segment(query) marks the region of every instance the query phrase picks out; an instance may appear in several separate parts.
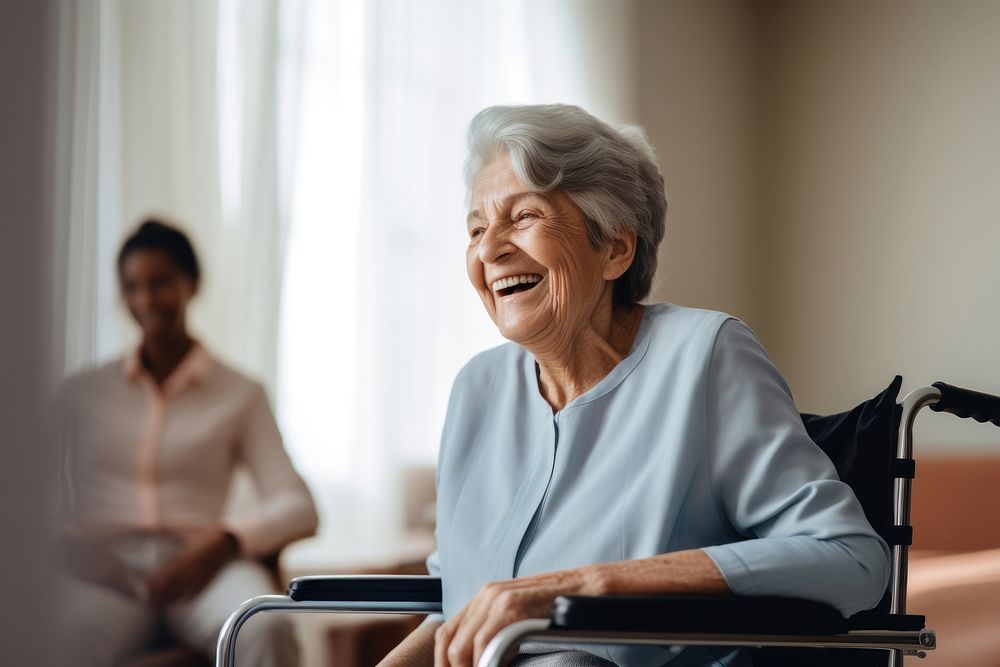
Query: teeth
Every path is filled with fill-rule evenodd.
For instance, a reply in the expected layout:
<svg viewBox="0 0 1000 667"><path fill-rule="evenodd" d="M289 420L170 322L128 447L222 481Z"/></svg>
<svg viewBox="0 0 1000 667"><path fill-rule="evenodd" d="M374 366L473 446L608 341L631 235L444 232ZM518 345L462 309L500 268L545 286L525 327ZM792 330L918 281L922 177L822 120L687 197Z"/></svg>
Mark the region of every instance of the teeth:
<svg viewBox="0 0 1000 667"><path fill-rule="evenodd" d="M541 280L541 276L534 274L523 274L525 275L520 275L503 278L497 280L492 283L492 290L497 291L511 287L520 284L525 284L536 283Z"/></svg>

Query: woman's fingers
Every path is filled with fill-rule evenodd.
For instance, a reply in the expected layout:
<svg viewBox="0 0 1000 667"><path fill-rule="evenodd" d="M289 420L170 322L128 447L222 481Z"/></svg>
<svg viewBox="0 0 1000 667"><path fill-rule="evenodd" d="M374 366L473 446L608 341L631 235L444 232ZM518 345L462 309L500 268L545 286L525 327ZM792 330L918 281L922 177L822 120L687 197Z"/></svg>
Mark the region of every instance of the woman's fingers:
<svg viewBox="0 0 1000 667"><path fill-rule="evenodd" d="M489 623L489 617L498 602L498 594L502 585L496 582L485 585L476 596L466 607L460 617L451 620L457 622L451 635L447 655L450 667L466 666L474 664L475 641L477 636Z"/></svg>
<svg viewBox="0 0 1000 667"><path fill-rule="evenodd" d="M534 611L534 602L541 600L546 610L550 607L552 598L547 591L518 589L515 585L509 585L494 593L482 620L474 631L472 642L472 665L477 664L490 641L503 629L514 622L539 615Z"/></svg>
<svg viewBox="0 0 1000 667"><path fill-rule="evenodd" d="M150 602L157 606L168 604L170 599L170 592L173 586L173 582L176 575L169 562L147 578L147 585Z"/></svg>
<svg viewBox="0 0 1000 667"><path fill-rule="evenodd" d="M149 590L150 600L155 606L167 606L178 600L186 589L186 585L190 572L186 561L175 558L167 562L149 577L147 581Z"/></svg>
<svg viewBox="0 0 1000 667"><path fill-rule="evenodd" d="M224 565L232 559L227 542L214 536L210 539L195 540L189 546L166 562L147 580L152 602L160 606L166 606L192 597L201 591Z"/></svg>
<svg viewBox="0 0 1000 667"><path fill-rule="evenodd" d="M200 589L199 580L196 573L186 568L172 567L168 570L162 571L150 584L151 601L158 606L167 606L192 596Z"/></svg>
<svg viewBox="0 0 1000 667"><path fill-rule="evenodd" d="M499 614L491 614L489 618L478 628L473 637L472 644L472 654L471 665L477 665L487 645L494 636L509 623L501 620L507 616L501 612L503 610L498 610Z"/></svg>
<svg viewBox="0 0 1000 667"><path fill-rule="evenodd" d="M438 627L435 634L434 661L435 667L449 667L450 664L447 655L448 648L451 642L454 631L453 618L452 621L447 622Z"/></svg>
<svg viewBox="0 0 1000 667"><path fill-rule="evenodd" d="M462 611L438 629L435 644L435 667L471 667L477 663L490 640L504 627L510 623L525 617L529 610L522 602L528 598L514 587L518 586L511 582L493 582L486 585Z"/></svg>
<svg viewBox="0 0 1000 667"><path fill-rule="evenodd" d="M461 612L438 628L435 643L435 667L470 667L477 663L489 642L500 631L509 624L523 619L547 616L557 595L586 592L586 577L578 571L570 570L486 584Z"/></svg>

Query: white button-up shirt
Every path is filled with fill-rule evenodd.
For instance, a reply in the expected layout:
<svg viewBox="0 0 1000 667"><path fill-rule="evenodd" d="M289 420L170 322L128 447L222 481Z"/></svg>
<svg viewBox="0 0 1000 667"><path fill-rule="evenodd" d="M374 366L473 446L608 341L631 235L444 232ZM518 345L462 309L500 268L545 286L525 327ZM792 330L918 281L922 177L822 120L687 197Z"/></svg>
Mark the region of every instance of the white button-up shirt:
<svg viewBox="0 0 1000 667"><path fill-rule="evenodd" d="M246 556L263 556L274 552L292 540L314 533L318 519L309 491L289 460L262 386L211 357L202 346L197 343L161 387L141 364L137 350L131 355L80 374L68 380L61 394L62 440L60 508L64 525L105 530L171 531L224 525L224 510L235 468L245 463L256 485L260 502L251 515L224 526L236 535Z"/></svg>

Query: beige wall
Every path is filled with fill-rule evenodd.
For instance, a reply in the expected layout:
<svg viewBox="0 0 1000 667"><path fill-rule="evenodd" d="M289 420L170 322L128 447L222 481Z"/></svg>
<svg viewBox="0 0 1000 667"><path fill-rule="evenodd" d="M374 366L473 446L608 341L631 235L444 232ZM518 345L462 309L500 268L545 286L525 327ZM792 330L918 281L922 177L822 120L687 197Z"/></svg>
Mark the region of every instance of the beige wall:
<svg viewBox="0 0 1000 667"><path fill-rule="evenodd" d="M753 13L748 3L722 0L691 2L663 2L659 0L636 1L637 67L637 118L658 151L667 186L668 216L666 239L660 253L660 268L651 299L727 311L754 323L757 319L756 261L753 252L757 203L753 176L756 153L756 38Z"/></svg>
<svg viewBox="0 0 1000 667"><path fill-rule="evenodd" d="M938 379L1000 393L1000 29L1000 3L914 1L832 2L773 2L764 24L765 152L757 157L761 172L767 175L760 227L768 243L759 258L761 310L760 333L804 408L833 411L880 387L896 372L904 375L904 391ZM923 440L938 443L1000 443L998 430L935 415L921 418Z"/></svg>
<svg viewBox="0 0 1000 667"><path fill-rule="evenodd" d="M752 324L790 383L802 410L838 411L881 389L897 371L904 375L904 391L938 379L1000 393L1000 17L1000 2L879 1L667 2L637 0L638 116L662 156L669 195L668 232L655 299L727 310ZM918 437L929 446L991 447L1000 443L998 430L940 415L926 415L918 423Z"/></svg>

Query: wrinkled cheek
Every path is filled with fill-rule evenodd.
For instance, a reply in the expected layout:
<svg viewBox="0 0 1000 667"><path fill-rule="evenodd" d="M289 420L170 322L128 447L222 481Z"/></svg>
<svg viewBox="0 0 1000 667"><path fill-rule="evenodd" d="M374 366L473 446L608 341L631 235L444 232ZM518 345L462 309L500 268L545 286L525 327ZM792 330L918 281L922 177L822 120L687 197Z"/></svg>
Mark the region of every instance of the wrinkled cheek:
<svg viewBox="0 0 1000 667"><path fill-rule="evenodd" d="M473 287L478 289L482 283L483 277L483 264L479 261L474 252L471 249L467 251L466 263L467 275Z"/></svg>
<svg viewBox="0 0 1000 667"><path fill-rule="evenodd" d="M581 290L585 269L582 265L570 263L553 272L552 291L554 304L560 317L570 317L572 309L580 306L579 300L588 296Z"/></svg>
<svg viewBox="0 0 1000 667"><path fill-rule="evenodd" d="M491 294L482 290L476 290L479 296L488 316L496 323L497 319L496 309L496 305Z"/></svg>
<svg viewBox="0 0 1000 667"><path fill-rule="evenodd" d="M551 286L550 292L551 294L553 314L555 319L565 319L568 309L572 302L571 289L571 282L562 271L554 275L550 272Z"/></svg>
<svg viewBox="0 0 1000 667"><path fill-rule="evenodd" d="M484 287L484 283L483 264L470 255L467 255L467 275L472 286L481 300L490 318L495 321L496 317L495 308L492 292Z"/></svg>

